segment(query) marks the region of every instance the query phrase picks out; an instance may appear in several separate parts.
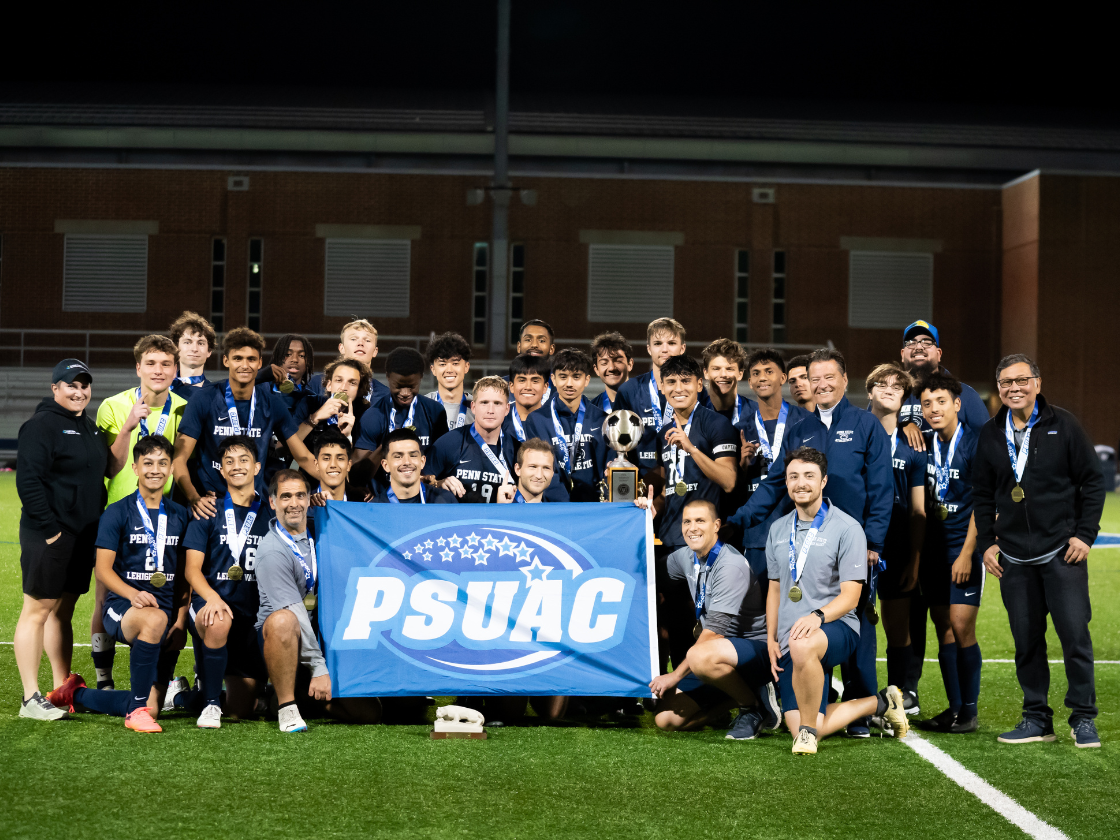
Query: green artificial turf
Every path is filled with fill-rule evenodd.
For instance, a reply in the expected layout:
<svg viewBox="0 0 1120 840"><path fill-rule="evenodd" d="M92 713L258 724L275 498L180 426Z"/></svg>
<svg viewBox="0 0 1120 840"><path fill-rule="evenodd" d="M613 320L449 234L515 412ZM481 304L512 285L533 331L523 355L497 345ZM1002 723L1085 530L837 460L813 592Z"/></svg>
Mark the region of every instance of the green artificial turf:
<svg viewBox="0 0 1120 840"><path fill-rule="evenodd" d="M815 758L793 758L785 733L744 743L726 741L716 729L694 734L660 734L647 716L634 728L603 721L597 725L521 726L490 730L489 741L432 741L425 726L351 727L313 720L307 733L283 736L272 722L225 723L219 731L198 731L190 715L161 717L164 735L141 736L126 730L120 720L85 714L51 725L17 718L20 686L10 644L0 644L0 838L85 837L511 837L942 838L1023 836L1019 830L896 740L828 738ZM1076 750L1069 738L1060 701L1066 686L1060 665L1054 666L1051 703L1057 708L1057 744L998 746L994 737L1017 722L1021 700L1012 664L987 662L983 672L980 733L967 736L928 736L962 764L1073 838L1115 838L1120 820L1120 665L1097 665L1102 750ZM1120 549L1101 549L1089 557L1097 660L1120 660ZM21 600L18 558L18 506L12 474L0 474L0 642L10 643ZM997 582L988 577L978 631L985 659L1010 659L1014 655ZM941 710L944 699L937 663L927 663L921 687L922 706L931 713ZM75 620L77 642L87 642L91 597L82 598ZM1110 494L1103 530L1120 531L1120 500ZM76 649L75 670L92 674L89 647ZM116 678L127 679L128 650L118 646ZM180 657L179 673L191 673L190 649ZM1062 655L1051 632L1051 659ZM50 676L44 660L41 685L49 688Z"/></svg>

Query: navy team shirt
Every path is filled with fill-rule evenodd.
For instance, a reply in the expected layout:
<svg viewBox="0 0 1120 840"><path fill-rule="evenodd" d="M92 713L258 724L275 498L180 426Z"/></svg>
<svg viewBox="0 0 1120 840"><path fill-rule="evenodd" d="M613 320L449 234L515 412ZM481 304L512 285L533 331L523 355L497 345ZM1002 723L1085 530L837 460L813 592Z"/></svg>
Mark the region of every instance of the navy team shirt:
<svg viewBox="0 0 1120 840"><path fill-rule="evenodd" d="M898 428L892 439L892 473L894 481L894 501L883 556L888 564L908 561L910 554L910 500L911 490L916 487L923 487L925 483L927 453L916 451L910 447L902 429Z"/></svg>
<svg viewBox="0 0 1120 840"><path fill-rule="evenodd" d="M441 480L453 475L460 480L469 493L477 493L485 503L497 502L496 488L505 482L502 476L483 453L471 433L474 424L450 431L441 437L432 448L423 471L424 475L432 475ZM512 479L517 481L512 469L516 459L516 441L510 434L503 432L499 444L488 447L495 456L503 455L505 465Z"/></svg>
<svg viewBox="0 0 1120 840"><path fill-rule="evenodd" d="M965 541L973 509L972 496L972 465L976 449L977 435L965 426L949 467L949 483L943 500L950 512L945 520L941 520L937 513L936 482L936 463L934 459L933 445L939 446L943 465L951 442L944 442L932 431L925 433L926 448L927 521L922 555L944 561L951 565L958 557Z"/></svg>
<svg viewBox="0 0 1120 840"><path fill-rule="evenodd" d="M613 410L627 409L638 414L643 424L643 435L638 447L628 455L636 458L641 474L660 466L657 446L659 435L655 413L649 389L654 374L650 371L636 377L629 379L619 387ZM666 425L671 424L672 408L666 406L666 399L654 382L659 408Z"/></svg>
<svg viewBox="0 0 1120 840"><path fill-rule="evenodd" d="M189 402L193 396L210 383L203 373L200 385L193 385L177 377L173 383L170 390L178 396Z"/></svg>
<svg viewBox="0 0 1120 840"><path fill-rule="evenodd" d="M677 447L677 464L683 463L683 480L687 486L686 495L678 496L672 488L674 481L680 479L680 469L675 480L669 469L672 458L672 447L665 442L668 431L675 426L670 423L657 435L658 461L665 469L667 491L658 529L658 536L664 545L676 548L685 545L681 527L683 508L689 502L702 499L712 501L720 510L722 490L716 483L707 478L692 457ZM725 417L697 403L688 433L689 440L712 460L730 456L738 464L739 450L739 433Z"/></svg>
<svg viewBox="0 0 1120 840"><path fill-rule="evenodd" d="M130 586L153 595L161 609L169 613L172 608L176 577L182 566L180 562L180 542L192 518L186 508L165 497L163 504L167 519L163 568L167 581L162 587L155 587L150 582L151 575L158 570L156 552L149 549L147 533L136 503L139 494L131 493L106 508L100 519L95 547L115 551L113 570ZM159 510L148 508L154 534L159 532ZM120 596L110 591L106 598L106 604L113 600L128 604Z"/></svg>
<svg viewBox="0 0 1120 840"><path fill-rule="evenodd" d="M425 485L421 488L421 492L424 496L424 501L421 503L420 494L406 499L398 499L396 503L405 504L455 504L460 501L452 492L441 488ZM389 497L389 487L385 487L372 499L372 503L387 504L395 503Z"/></svg>
<svg viewBox="0 0 1120 840"><path fill-rule="evenodd" d="M274 515L267 498L258 495L261 503L239 558L239 564L243 570L243 578L239 581L230 580L227 573L234 560L227 542L227 536L224 498L214 518L191 521L187 528L183 541L185 549L201 551L204 555L202 571L209 584L236 614L255 621L259 605L258 588L255 569L255 557L258 545L269 532L269 524ZM233 504L236 532L240 533L244 520L252 508ZM196 612L205 605L205 600L194 592L191 607Z"/></svg>
<svg viewBox="0 0 1120 840"><path fill-rule="evenodd" d="M179 433L195 439L201 451L198 477L202 487L196 489L203 494L211 491L222 498L226 492L226 485L220 474L217 451L222 439L236 433L230 422L226 399L226 380L205 386L190 400L179 427ZM272 393L270 385L257 385L254 390L256 397L256 405L251 427L248 428L251 400L235 400L235 407L242 432L255 441L258 447L257 458L259 463L266 465L273 433L282 443L297 433L298 425L293 420L279 394ZM263 498L267 491L263 469L256 477L255 490Z"/></svg>
<svg viewBox="0 0 1120 840"><path fill-rule="evenodd" d="M594 397L590 402L605 413L609 413L617 408L610 399L608 394L605 390Z"/></svg>
<svg viewBox="0 0 1120 840"><path fill-rule="evenodd" d="M972 387L962 382L961 405L957 419L978 437L981 428L991 418L983 401ZM933 431L923 417L920 401L920 393L912 393L902 404L898 423L900 427L913 422L923 434ZM938 370L947 375L953 375L942 366Z"/></svg>
<svg viewBox="0 0 1120 840"><path fill-rule="evenodd" d="M414 426L421 443L422 452L429 457L435 443L448 432L446 413L441 403L418 394L413 400L416 404L410 424L408 418L411 407L404 409L396 408L396 428L402 428L408 425ZM362 416L359 433L353 448L373 451L379 448L390 431L390 413L394 406L391 396L387 392L374 402Z"/></svg>
<svg viewBox="0 0 1120 840"><path fill-rule="evenodd" d="M579 442L573 442L573 438L577 417L561 399L557 398L547 405L529 415L526 421L526 437L536 437L551 443L558 467L562 467L560 439L561 431L569 454L568 473L572 481L571 502L600 502L599 484L603 479L610 452L603 438L602 429L606 414L583 397L580 402L585 408L584 419ZM554 408L561 428L560 433L556 430L552 412Z"/></svg>

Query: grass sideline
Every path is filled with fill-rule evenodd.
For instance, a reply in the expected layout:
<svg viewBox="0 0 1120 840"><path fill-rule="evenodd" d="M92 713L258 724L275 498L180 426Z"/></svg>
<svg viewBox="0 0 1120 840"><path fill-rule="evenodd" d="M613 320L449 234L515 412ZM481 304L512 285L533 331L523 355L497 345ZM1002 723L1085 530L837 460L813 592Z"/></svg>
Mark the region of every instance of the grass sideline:
<svg viewBox="0 0 1120 840"><path fill-rule="evenodd" d="M0 474L0 643L0 692L0 838L119 836L395 837L762 837L897 838L1022 837L1020 831L899 742L827 739L815 759L792 758L788 734L745 743L727 742L719 730L687 735L658 733L647 716L638 727L568 725L495 729L487 742L430 741L423 726L350 727L313 721L308 734L281 736L273 722L227 724L218 732L202 732L187 715L164 717L165 735L145 737L126 731L120 720L90 715L51 725L18 719L19 681L10 644L21 601L18 540L19 505L12 473ZM1059 743L1014 747L997 745L995 735L1017 722L1021 700L1012 664L990 662L984 667L978 735L929 737L957 761L1072 838L1113 838L1120 821L1120 665L1097 666L1102 750L1076 750L1071 743L1061 703L1065 681L1060 665L1054 666L1051 701L1057 710ZM1120 549L1099 549L1089 556L1097 660L1120 660ZM988 578L978 630L985 659L1011 659L1013 650L997 582ZM944 706L937 664L927 663L921 689L922 705L932 714ZM75 623L77 641L87 641L92 596L80 600ZM1102 530L1120 533L1120 497L1110 494ZM78 648L74 668L91 675L89 648ZM118 648L116 674L127 681L127 649ZM180 658L180 673L191 672L190 646ZM1051 631L1051 659L1061 656Z"/></svg>

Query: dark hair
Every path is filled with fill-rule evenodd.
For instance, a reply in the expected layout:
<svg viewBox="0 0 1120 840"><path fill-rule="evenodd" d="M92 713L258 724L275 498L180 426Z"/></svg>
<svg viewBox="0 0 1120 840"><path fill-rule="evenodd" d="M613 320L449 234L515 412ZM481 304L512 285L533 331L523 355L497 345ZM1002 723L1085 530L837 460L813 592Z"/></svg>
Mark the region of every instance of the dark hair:
<svg viewBox="0 0 1120 840"><path fill-rule="evenodd" d="M1022 363L1028 365L1032 376L1037 377L1041 376L1040 368L1032 359L1024 354L1011 354L1002 358L998 364L996 370L996 379L998 380L1003 370L1013 365Z"/></svg>
<svg viewBox="0 0 1120 840"><path fill-rule="evenodd" d="M297 470L289 469L280 469L273 477L269 485L269 495L274 498L277 496L279 486L282 482L294 480L300 480L304 485L306 490L310 491L310 485L307 478L303 474Z"/></svg>
<svg viewBox="0 0 1120 840"><path fill-rule="evenodd" d="M523 467L525 453L535 451L549 454L550 456L554 454L551 445L542 439L535 437L526 440L519 445L516 455L516 464Z"/></svg>
<svg viewBox="0 0 1120 840"><path fill-rule="evenodd" d="M785 362L780 353L775 348L766 348L753 351L747 359L745 373L749 376L749 372L755 366L767 362L773 363L784 375L787 369Z"/></svg>
<svg viewBox="0 0 1120 840"><path fill-rule="evenodd" d="M451 359L457 357L469 362L471 355L471 347L464 337L454 332L447 332L431 339L426 349L425 360L429 367L439 359Z"/></svg>
<svg viewBox="0 0 1120 840"><path fill-rule="evenodd" d="M222 355L227 355L233 350L247 347L257 350L262 357L266 346L263 338L256 332L246 327L238 327L231 330L224 335L222 345Z"/></svg>
<svg viewBox="0 0 1120 840"><path fill-rule="evenodd" d="M170 459L174 457L174 448L171 442L163 436L154 434L141 437L133 447L133 458L134 462L138 462L141 457L156 451L162 451L166 453Z"/></svg>
<svg viewBox="0 0 1120 840"><path fill-rule="evenodd" d="M527 375L538 374L547 379L550 372L550 363L549 358L526 353L517 356L512 359L509 368L509 374L511 382L518 375Z"/></svg>
<svg viewBox="0 0 1120 840"><path fill-rule="evenodd" d="M383 447L383 452L387 454L390 446L393 442L407 441L415 443L417 447L423 452L423 448L419 436L415 430L402 427L392 431L385 437Z"/></svg>
<svg viewBox="0 0 1120 840"><path fill-rule="evenodd" d="M815 464L821 468L822 476L828 475L828 464L826 455L822 452L812 447L802 446L787 453L784 460L784 464L786 468L795 460Z"/></svg>
<svg viewBox="0 0 1120 840"><path fill-rule="evenodd" d="M842 374L846 375L846 362L843 355L837 350L829 348L822 348L812 352L809 356L809 365L814 363L835 362L838 366Z"/></svg>
<svg viewBox="0 0 1120 840"><path fill-rule="evenodd" d="M324 371L322 382L322 388L327 392L329 388L329 383L337 369L341 367L349 367L359 373L358 395L355 400L355 407L363 409L369 406L367 398L372 378L372 374L368 365L356 358L340 356L328 364ZM324 393L325 398L330 398L330 393Z"/></svg>
<svg viewBox="0 0 1120 840"><path fill-rule="evenodd" d="M425 369L424 359L418 350L410 347L397 347L389 355L386 362L386 374L395 373L402 376L407 376L424 373Z"/></svg>
<svg viewBox="0 0 1120 840"><path fill-rule="evenodd" d="M706 370L714 358L722 357L738 366L741 371L745 372L746 355L741 345L731 339L719 338L707 345L702 353L701 359L702 367Z"/></svg>
<svg viewBox="0 0 1120 840"><path fill-rule="evenodd" d="M595 362L603 353L610 354L616 352L622 352L628 361L633 359L633 351L631 343L619 332L607 332L599 335L594 338L590 346L590 356Z"/></svg>
<svg viewBox="0 0 1120 840"><path fill-rule="evenodd" d="M809 354L803 354L792 357L786 364L785 369L786 372L797 367L805 367L807 372L810 359Z"/></svg>
<svg viewBox="0 0 1120 840"><path fill-rule="evenodd" d="M209 351L215 350L216 334L214 328L207 320L197 313L192 311L184 311L169 327L170 337L177 347L180 340L184 334L191 332L199 333L206 339Z"/></svg>
<svg viewBox="0 0 1120 840"><path fill-rule="evenodd" d="M352 455L353 448L349 439L344 435L334 426L330 427L318 435L317 435L312 445L312 453L316 459L321 451L325 446L336 445L342 447L346 453L349 459Z"/></svg>
<svg viewBox="0 0 1120 840"><path fill-rule="evenodd" d="M917 393L920 397L922 393L928 390L932 392L942 390L949 391L956 399L962 395L962 387L960 381L951 375L940 370L931 373L921 379L917 388Z"/></svg>
<svg viewBox="0 0 1120 840"><path fill-rule="evenodd" d="M580 372L585 374L590 378L594 373L594 365L590 356L582 350L570 348L559 351L552 357L551 372L564 371L575 373Z"/></svg>
<svg viewBox="0 0 1120 840"><path fill-rule="evenodd" d="M289 351L292 341L298 341L302 343L304 349L306 365L304 375L298 384L307 384L310 379L315 368L313 348L310 341L305 336L298 334L285 334L279 338L273 348L270 364L282 367Z"/></svg>
<svg viewBox="0 0 1120 840"><path fill-rule="evenodd" d="M224 456L230 449L239 448L244 449L250 453L255 461L259 461L259 454L255 443L252 439L245 435L233 435L228 437L223 438L217 449L216 455L218 463L221 464Z"/></svg>
<svg viewBox="0 0 1120 840"><path fill-rule="evenodd" d="M698 360L688 354L681 354L670 358L661 366L660 373L662 383L667 376L687 376L699 379L703 378L703 370Z"/></svg>
<svg viewBox="0 0 1120 840"><path fill-rule="evenodd" d="M524 333L525 329L531 326L539 326L544 328L547 332L551 341L555 336L553 328L546 322L540 319L532 319L522 323L518 335L518 339L520 340Z"/></svg>

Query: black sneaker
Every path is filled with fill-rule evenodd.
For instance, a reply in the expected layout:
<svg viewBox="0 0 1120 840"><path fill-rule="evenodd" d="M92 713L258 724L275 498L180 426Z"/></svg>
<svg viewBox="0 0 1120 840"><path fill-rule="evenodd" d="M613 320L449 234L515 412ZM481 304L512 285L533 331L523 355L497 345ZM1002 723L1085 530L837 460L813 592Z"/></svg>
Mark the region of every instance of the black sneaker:
<svg viewBox="0 0 1120 840"><path fill-rule="evenodd" d="M846 729L846 737L851 738L863 739L870 738L870 721L867 717L857 719L849 724Z"/></svg>
<svg viewBox="0 0 1120 840"><path fill-rule="evenodd" d="M973 716L969 718L958 715L955 721L950 727L948 731L954 734L966 734L978 731L978 716Z"/></svg>
<svg viewBox="0 0 1120 840"><path fill-rule="evenodd" d="M780 726L782 721L782 717L774 682L769 682L760 689L758 693L762 717L762 729L769 731L777 730Z"/></svg>
<svg viewBox="0 0 1120 840"><path fill-rule="evenodd" d="M756 738L761 728L763 717L761 712L756 708L741 710L733 722L725 737L732 740L750 740Z"/></svg>
<svg viewBox="0 0 1120 840"><path fill-rule="evenodd" d="M923 731L949 733L956 722L957 714L947 709L930 719L917 721L915 725Z"/></svg>
<svg viewBox="0 0 1120 840"><path fill-rule="evenodd" d="M916 691L906 690L902 690L903 700L903 707L907 716L915 716L920 714L920 707L918 695Z"/></svg>
<svg viewBox="0 0 1120 840"><path fill-rule="evenodd" d="M1101 744L1094 720L1087 718L1082 718L1073 724L1071 730L1071 735L1075 740L1075 745L1079 748L1087 748L1100 747Z"/></svg>
<svg viewBox="0 0 1120 840"><path fill-rule="evenodd" d="M1023 718L1013 729L998 736L997 741L1001 743L1016 744L1036 742L1056 742L1056 737L1051 720L1045 723L1033 719Z"/></svg>

